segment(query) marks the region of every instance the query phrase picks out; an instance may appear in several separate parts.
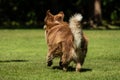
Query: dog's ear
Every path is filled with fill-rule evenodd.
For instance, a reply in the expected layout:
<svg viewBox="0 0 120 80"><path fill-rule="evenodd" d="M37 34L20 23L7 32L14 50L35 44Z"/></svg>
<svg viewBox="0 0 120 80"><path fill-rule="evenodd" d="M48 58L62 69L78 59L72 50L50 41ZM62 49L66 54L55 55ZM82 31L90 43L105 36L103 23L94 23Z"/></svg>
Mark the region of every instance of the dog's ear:
<svg viewBox="0 0 120 80"><path fill-rule="evenodd" d="M61 20L62 22L64 18L64 14L63 11L61 11L56 15L56 19L61 22Z"/></svg>
<svg viewBox="0 0 120 80"><path fill-rule="evenodd" d="M50 10L47 10L45 20L44 18L45 25L47 22L47 20L52 20L53 19L53 15L51 14Z"/></svg>
<svg viewBox="0 0 120 80"><path fill-rule="evenodd" d="M50 11L51 10L47 10L46 15L48 17L53 16Z"/></svg>
<svg viewBox="0 0 120 80"><path fill-rule="evenodd" d="M62 18L64 18L64 13L65 12L61 11L60 10L59 15L61 15Z"/></svg>

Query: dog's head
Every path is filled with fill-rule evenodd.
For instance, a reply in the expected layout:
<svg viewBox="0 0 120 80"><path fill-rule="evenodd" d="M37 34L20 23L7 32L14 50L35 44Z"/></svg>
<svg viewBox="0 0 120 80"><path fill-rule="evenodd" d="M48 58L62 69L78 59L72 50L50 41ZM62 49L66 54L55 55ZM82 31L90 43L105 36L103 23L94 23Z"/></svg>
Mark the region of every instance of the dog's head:
<svg viewBox="0 0 120 80"><path fill-rule="evenodd" d="M49 10L46 12L46 16L44 20L46 27L46 28L50 28L63 22L64 17L64 13L62 11L55 15L51 14L50 10Z"/></svg>

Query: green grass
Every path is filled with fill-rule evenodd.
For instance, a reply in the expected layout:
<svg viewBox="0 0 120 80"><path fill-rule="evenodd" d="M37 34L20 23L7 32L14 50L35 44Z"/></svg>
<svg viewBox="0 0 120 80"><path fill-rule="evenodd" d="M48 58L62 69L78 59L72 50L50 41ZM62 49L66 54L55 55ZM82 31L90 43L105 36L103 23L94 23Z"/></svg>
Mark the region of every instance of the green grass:
<svg viewBox="0 0 120 80"><path fill-rule="evenodd" d="M88 52L85 63L83 66L83 68L82 72L77 72L69 70L68 72L65 72L59 69L55 69L51 68L54 66L58 66L58 59L55 59L52 67L47 67L46 64L46 60L47 46L44 37L44 31L42 30L0 30L0 80L119 80L120 78L120 31L118 30L86 30L84 31L88 37L89 39L89 43ZM76 64L72 63L69 65L75 67L75 65Z"/></svg>

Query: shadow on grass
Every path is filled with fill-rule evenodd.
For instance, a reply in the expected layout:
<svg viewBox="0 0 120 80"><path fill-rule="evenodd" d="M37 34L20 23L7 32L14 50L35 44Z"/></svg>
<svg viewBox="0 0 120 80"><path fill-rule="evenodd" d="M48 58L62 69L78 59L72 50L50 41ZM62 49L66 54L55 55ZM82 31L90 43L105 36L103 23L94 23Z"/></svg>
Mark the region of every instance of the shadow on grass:
<svg viewBox="0 0 120 80"><path fill-rule="evenodd" d="M92 71L92 69L87 68L83 68L79 71L81 72L85 72ZM69 66L67 71L71 72L74 71L76 71L74 70L76 69L71 66ZM51 68L56 69L62 70L62 67L58 66L54 66Z"/></svg>
<svg viewBox="0 0 120 80"><path fill-rule="evenodd" d="M11 62L28 62L28 60L0 60L0 63L4 63Z"/></svg>

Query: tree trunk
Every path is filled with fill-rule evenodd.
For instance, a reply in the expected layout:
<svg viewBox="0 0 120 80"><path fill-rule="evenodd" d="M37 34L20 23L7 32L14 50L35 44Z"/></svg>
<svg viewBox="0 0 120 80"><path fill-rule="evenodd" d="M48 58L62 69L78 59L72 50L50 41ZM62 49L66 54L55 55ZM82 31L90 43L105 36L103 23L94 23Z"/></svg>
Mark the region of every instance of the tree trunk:
<svg viewBox="0 0 120 80"><path fill-rule="evenodd" d="M85 25L86 28L95 28L100 25L102 24L102 20L101 11L101 0L82 0L83 2L83 10L84 12L83 13ZM87 26L86 27L86 25L87 25Z"/></svg>
<svg viewBox="0 0 120 80"><path fill-rule="evenodd" d="M101 11L101 0L94 0L94 23L98 26L102 24L102 20Z"/></svg>

